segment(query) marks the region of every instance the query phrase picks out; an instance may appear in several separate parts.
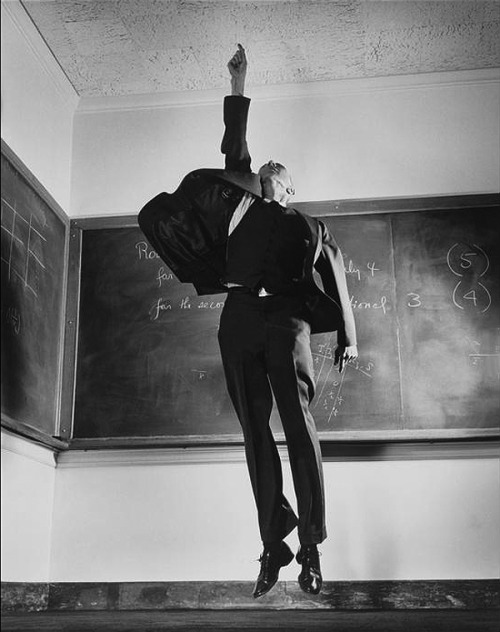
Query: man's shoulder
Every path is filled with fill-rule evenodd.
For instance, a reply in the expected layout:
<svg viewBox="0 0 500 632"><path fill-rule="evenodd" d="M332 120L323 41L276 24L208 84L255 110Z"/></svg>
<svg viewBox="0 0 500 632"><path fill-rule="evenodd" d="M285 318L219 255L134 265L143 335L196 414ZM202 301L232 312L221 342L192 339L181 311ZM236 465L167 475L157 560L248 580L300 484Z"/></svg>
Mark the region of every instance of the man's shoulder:
<svg viewBox="0 0 500 632"><path fill-rule="evenodd" d="M292 210L299 216L308 224L310 228L317 232L321 229L322 222L316 218L309 215L292 207L287 207Z"/></svg>
<svg viewBox="0 0 500 632"><path fill-rule="evenodd" d="M184 177L192 179L201 178L221 177L223 173L223 169L217 168L202 168L191 171Z"/></svg>

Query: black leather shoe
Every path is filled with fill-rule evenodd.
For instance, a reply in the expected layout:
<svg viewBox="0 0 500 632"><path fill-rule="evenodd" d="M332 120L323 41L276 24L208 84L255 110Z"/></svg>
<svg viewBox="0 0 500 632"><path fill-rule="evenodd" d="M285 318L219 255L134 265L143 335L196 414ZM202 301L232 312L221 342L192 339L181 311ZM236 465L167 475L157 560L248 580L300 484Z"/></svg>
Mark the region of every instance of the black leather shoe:
<svg viewBox="0 0 500 632"><path fill-rule="evenodd" d="M307 593L316 595L320 592L322 585L322 578L319 559L319 553L315 544L311 545L305 545L301 546L297 554L296 559L302 566L302 570L298 578L299 584L302 590Z"/></svg>
<svg viewBox="0 0 500 632"><path fill-rule="evenodd" d="M292 552L286 543L282 542L278 545L274 546L264 546L264 550L260 558L261 566L260 572L255 585L253 593L254 598L260 597L269 592L276 583L278 579L280 568L288 565L293 560L294 556Z"/></svg>

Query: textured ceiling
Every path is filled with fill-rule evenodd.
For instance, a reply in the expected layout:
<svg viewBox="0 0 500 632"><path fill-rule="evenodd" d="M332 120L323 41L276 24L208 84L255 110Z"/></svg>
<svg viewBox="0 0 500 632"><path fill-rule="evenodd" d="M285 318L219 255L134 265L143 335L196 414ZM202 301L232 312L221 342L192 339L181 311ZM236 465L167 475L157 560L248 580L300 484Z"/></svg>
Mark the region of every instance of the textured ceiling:
<svg viewBox="0 0 500 632"><path fill-rule="evenodd" d="M212 89L227 86L226 63L239 41L247 48L249 59L248 84L256 86L275 84L459 70L500 66L500 2L453 0L428 1L284 0L273 1L204 0L22 0L23 5L77 92L84 97Z"/></svg>

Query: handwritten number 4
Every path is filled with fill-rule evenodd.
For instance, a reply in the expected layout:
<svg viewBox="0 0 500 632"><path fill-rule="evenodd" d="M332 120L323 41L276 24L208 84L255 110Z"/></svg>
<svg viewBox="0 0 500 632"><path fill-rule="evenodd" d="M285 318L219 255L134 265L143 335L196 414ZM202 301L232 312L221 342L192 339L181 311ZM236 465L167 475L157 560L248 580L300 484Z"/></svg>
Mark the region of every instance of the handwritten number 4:
<svg viewBox="0 0 500 632"><path fill-rule="evenodd" d="M476 294L474 290L472 290L467 293L463 295L463 298L470 300L472 300L475 306L477 305L477 299Z"/></svg>

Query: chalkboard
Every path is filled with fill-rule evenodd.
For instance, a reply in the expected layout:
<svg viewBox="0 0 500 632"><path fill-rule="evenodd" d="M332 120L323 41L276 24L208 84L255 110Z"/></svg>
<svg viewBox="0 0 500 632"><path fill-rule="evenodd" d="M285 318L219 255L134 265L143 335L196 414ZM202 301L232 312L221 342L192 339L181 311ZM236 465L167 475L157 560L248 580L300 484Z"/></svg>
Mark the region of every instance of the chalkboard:
<svg viewBox="0 0 500 632"><path fill-rule="evenodd" d="M311 407L322 439L387 439L491 436L498 434L499 402L500 307L499 300L500 261L498 208L476 208L432 211L395 212L321 217L341 245L359 337L360 357L340 375L332 363L337 334L320 334L311 338L316 377L316 396ZM94 228L82 230L81 286L74 429L74 439L166 438L175 443L242 440L239 425L226 392L217 339L218 324L225 294L197 297L191 285L179 283L150 246L136 226ZM280 433L280 421L274 412L272 427Z"/></svg>
<svg viewBox="0 0 500 632"><path fill-rule="evenodd" d="M396 282L398 289L396 309L401 316L400 337L404 418L408 428L428 427L430 417L434 428L498 427L500 420L500 247L500 216L497 208L489 213L458 211L448 216L437 213L397 216L392 221L398 238L395 244Z"/></svg>
<svg viewBox="0 0 500 632"><path fill-rule="evenodd" d="M1 169L1 283L2 297L1 316L2 424L12 429L49 437L57 433L59 421L64 322L65 277L69 221L55 202L6 145L2 142Z"/></svg>

